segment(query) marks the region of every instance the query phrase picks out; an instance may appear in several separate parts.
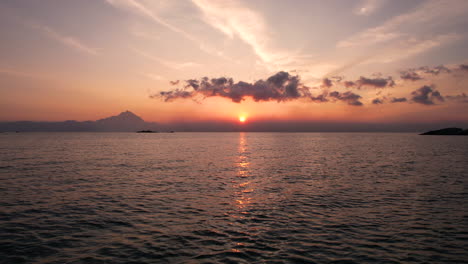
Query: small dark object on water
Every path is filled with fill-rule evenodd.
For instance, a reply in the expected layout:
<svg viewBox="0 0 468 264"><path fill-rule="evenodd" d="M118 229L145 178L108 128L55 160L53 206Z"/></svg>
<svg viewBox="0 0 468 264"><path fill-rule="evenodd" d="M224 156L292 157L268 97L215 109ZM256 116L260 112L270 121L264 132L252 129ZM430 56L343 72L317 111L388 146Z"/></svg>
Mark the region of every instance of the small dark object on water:
<svg viewBox="0 0 468 264"><path fill-rule="evenodd" d="M137 133L159 133L157 131L147 130L139 130L141 131L137 131Z"/></svg>
<svg viewBox="0 0 468 264"><path fill-rule="evenodd" d="M468 135L468 129L466 130L464 130L460 128L445 128L443 129L426 132L419 135Z"/></svg>

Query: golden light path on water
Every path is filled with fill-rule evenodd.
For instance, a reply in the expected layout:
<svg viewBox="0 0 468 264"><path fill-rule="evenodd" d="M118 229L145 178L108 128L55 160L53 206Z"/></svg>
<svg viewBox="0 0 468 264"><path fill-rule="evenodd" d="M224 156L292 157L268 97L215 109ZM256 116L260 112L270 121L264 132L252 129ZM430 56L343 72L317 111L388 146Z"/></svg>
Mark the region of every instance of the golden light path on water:
<svg viewBox="0 0 468 264"><path fill-rule="evenodd" d="M249 155L246 133L242 132L239 135L238 155L234 163L236 170L236 178L232 180L233 195L234 199L233 201L234 209L229 215L233 218L231 224L244 232L248 232L251 230L246 230L245 226L246 216L250 214L247 210L251 205L252 201L251 195L254 191L252 183L248 153ZM231 249L232 252L237 253L241 252L240 248L245 247L245 244L241 242L237 242ZM249 235L254 236L253 232Z"/></svg>
<svg viewBox="0 0 468 264"><path fill-rule="evenodd" d="M238 180L236 186L237 189L236 194L237 199L236 201L238 208L242 210L246 208L251 202L251 198L245 195L254 191L249 185L251 184L249 166L250 165L247 154L248 154L246 135L247 133L241 132L239 136L239 151L238 149L239 154L237 164L237 174ZM240 212L245 214L248 212Z"/></svg>

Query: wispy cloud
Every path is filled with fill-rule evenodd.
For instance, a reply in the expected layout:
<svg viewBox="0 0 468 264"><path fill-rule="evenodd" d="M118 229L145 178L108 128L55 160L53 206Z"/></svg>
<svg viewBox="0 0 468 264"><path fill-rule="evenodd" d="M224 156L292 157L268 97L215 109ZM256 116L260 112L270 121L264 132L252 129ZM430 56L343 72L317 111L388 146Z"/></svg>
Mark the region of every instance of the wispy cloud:
<svg viewBox="0 0 468 264"><path fill-rule="evenodd" d="M192 67L197 67L201 66L201 64L193 62L176 62L160 58L153 55L144 51L142 51L137 49L133 49L134 52L152 61L154 61L163 65L169 68L180 70Z"/></svg>
<svg viewBox="0 0 468 264"><path fill-rule="evenodd" d="M465 17L468 10L468 1L462 0L452 0L449 2L442 0L430 0L422 4L415 9L404 14L392 18L380 26L368 29L337 43L337 47L341 48L359 46L367 46L392 40L406 35L402 30L417 26L426 28L440 24L449 23L453 20L460 17Z"/></svg>
<svg viewBox="0 0 468 264"><path fill-rule="evenodd" d="M354 9L354 13L357 15L361 15L366 16L370 15L380 8L383 4L384 4L385 0L364 0Z"/></svg>
<svg viewBox="0 0 468 264"><path fill-rule="evenodd" d="M115 7L123 10L143 16L159 24L191 41L197 44L198 48L206 53L213 54L227 60L232 60L227 57L220 51L208 45L193 35L181 28L172 24L162 17L160 16L150 8L138 1L134 0L105 0L106 2ZM156 36L145 33L144 31L133 31L132 34L137 35L141 37L148 37L153 38Z"/></svg>
<svg viewBox="0 0 468 264"><path fill-rule="evenodd" d="M419 54L424 53L434 48L449 44L462 38L462 36L455 33L451 33L447 34L444 34L429 38L425 39L419 39L414 37L396 42L394 45L389 48L383 50L377 55L373 58L367 61L373 63L389 63L400 60L415 56Z"/></svg>
<svg viewBox="0 0 468 264"><path fill-rule="evenodd" d="M152 80L157 81L165 80L166 79L162 76L157 74L151 73L146 73L142 72L144 73L140 73L140 75L147 77L147 78Z"/></svg>
<svg viewBox="0 0 468 264"><path fill-rule="evenodd" d="M227 1L193 0L191 1L200 8L204 15L203 19L208 24L212 26L231 38L237 36L251 47L256 55L264 62L269 63L287 63L291 58L291 54L272 49L268 46L271 40L270 35L263 17L258 13L242 4L241 2L233 0Z"/></svg>
<svg viewBox="0 0 468 264"><path fill-rule="evenodd" d="M162 38L160 36L153 33L148 32L144 30L138 29L132 29L131 32L134 36L150 40L154 40L158 41Z"/></svg>
<svg viewBox="0 0 468 264"><path fill-rule="evenodd" d="M36 23L35 23L30 26L35 29L40 31L49 37L59 42L64 45L72 48L83 53L86 53L92 55L99 55L98 51L94 48L89 47L79 40L73 37L61 34L49 27Z"/></svg>
<svg viewBox="0 0 468 264"><path fill-rule="evenodd" d="M190 40L198 42L198 40L190 34L178 27L173 25L154 13L151 9L147 7L142 3L135 0L105 0L110 4L115 7L133 12L146 17L154 21L176 33L180 34L186 38Z"/></svg>

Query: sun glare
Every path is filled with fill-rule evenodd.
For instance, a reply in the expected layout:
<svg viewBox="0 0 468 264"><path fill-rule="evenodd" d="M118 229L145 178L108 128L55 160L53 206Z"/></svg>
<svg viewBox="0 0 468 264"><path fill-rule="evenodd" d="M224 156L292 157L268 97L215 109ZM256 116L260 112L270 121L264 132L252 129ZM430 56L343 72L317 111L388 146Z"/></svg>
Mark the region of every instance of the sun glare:
<svg viewBox="0 0 468 264"><path fill-rule="evenodd" d="M246 116L239 116L239 121L242 123L246 122L247 119Z"/></svg>

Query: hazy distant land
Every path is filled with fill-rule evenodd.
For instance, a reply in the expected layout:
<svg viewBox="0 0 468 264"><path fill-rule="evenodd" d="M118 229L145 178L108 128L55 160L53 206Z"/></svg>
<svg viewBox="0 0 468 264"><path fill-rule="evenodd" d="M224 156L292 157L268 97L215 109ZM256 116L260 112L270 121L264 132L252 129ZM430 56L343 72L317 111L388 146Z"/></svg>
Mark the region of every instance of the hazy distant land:
<svg viewBox="0 0 468 264"><path fill-rule="evenodd" d="M347 122L326 121L274 120L253 120L240 125L237 121L176 121L169 123L165 123L147 122L137 115L129 111L125 111L115 116L104 118L94 121L80 121L70 120L59 122L22 121L4 122L0 122L0 132L108 132L134 132L143 130L147 130L163 132L173 131L182 132L236 132L240 131L253 132L407 132L420 133L448 127L468 127L468 124L462 123L445 122L439 123L371 123Z"/></svg>
<svg viewBox="0 0 468 264"><path fill-rule="evenodd" d="M156 130L158 126L156 123L150 122L146 122L140 117L129 111L125 111L118 115L105 118L94 121L83 121L83 122L71 120L60 122L39 122L29 121L7 122L0 122L0 131L40 132L50 132L54 131L59 132L82 132L86 131L93 132L127 132L141 130Z"/></svg>

